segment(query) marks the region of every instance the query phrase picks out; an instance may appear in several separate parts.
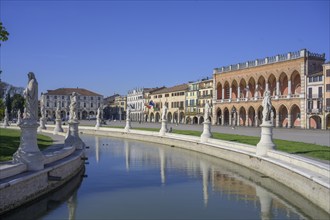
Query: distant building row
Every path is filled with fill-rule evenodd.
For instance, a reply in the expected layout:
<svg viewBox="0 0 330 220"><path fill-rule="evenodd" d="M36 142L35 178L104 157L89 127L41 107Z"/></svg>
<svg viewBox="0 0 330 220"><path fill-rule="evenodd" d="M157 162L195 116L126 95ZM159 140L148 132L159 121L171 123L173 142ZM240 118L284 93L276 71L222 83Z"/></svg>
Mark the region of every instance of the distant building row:
<svg viewBox="0 0 330 220"><path fill-rule="evenodd" d="M290 127L323 129L330 128L330 63L325 63L325 54L315 54L304 49L299 51L236 64L214 69L212 78L207 78L197 81L166 88L142 88L129 90L127 96L114 95L103 99L103 96L84 89L64 89L50 90L41 96L50 116L54 116L57 103L61 105L63 116L68 116L69 96L73 91L78 92L80 102L79 119L87 119L93 117L100 105L103 109L103 118L114 120L125 120L127 105L132 108L131 117L133 121L144 122L160 122L161 113L164 103L168 108L167 118L170 123L200 124L205 120L203 115L205 102L209 102L212 106L211 120L213 125L248 126L259 126L262 120L262 100L266 89L271 92L273 106L275 127Z"/></svg>

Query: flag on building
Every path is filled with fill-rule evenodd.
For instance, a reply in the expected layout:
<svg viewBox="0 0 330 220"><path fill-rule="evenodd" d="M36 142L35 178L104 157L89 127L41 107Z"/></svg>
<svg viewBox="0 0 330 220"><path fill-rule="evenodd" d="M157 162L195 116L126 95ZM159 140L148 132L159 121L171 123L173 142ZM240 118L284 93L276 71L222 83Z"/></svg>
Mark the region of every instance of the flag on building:
<svg viewBox="0 0 330 220"><path fill-rule="evenodd" d="M148 109L150 109L154 108L155 105L153 101L151 100L148 104L146 102L145 105Z"/></svg>

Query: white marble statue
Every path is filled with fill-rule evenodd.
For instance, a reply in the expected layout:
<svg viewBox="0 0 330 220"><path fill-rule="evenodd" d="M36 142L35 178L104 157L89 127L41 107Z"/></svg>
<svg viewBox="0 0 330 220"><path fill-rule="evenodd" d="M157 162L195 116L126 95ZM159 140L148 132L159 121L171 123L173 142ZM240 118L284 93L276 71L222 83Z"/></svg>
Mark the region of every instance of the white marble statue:
<svg viewBox="0 0 330 220"><path fill-rule="evenodd" d="M263 115L263 123L267 121L271 121L271 116L270 118L272 107L271 98L269 90L268 89L265 93L264 98L262 103L263 109L262 113Z"/></svg>
<svg viewBox="0 0 330 220"><path fill-rule="evenodd" d="M101 117L101 113L100 106L97 110L97 119L100 119Z"/></svg>
<svg viewBox="0 0 330 220"><path fill-rule="evenodd" d="M24 107L23 114L23 119L26 118L26 110L27 112L26 107Z"/></svg>
<svg viewBox="0 0 330 220"><path fill-rule="evenodd" d="M78 120L77 115L77 93L75 92L74 91L70 97L70 111L69 120L72 121L76 121Z"/></svg>
<svg viewBox="0 0 330 220"><path fill-rule="evenodd" d="M56 119L61 119L61 113L60 106L60 102L58 102L56 112Z"/></svg>
<svg viewBox="0 0 330 220"><path fill-rule="evenodd" d="M207 122L209 122L210 110L210 106L208 100L205 104L204 111L204 120Z"/></svg>
<svg viewBox="0 0 330 220"><path fill-rule="evenodd" d="M21 122L21 111L19 108L17 115L17 124L20 124Z"/></svg>
<svg viewBox="0 0 330 220"><path fill-rule="evenodd" d="M38 118L38 83L33 72L29 72L28 75L28 84L23 94L26 101L25 106L26 110L25 111L24 119L37 120Z"/></svg>
<svg viewBox="0 0 330 220"><path fill-rule="evenodd" d="M6 106L5 111L4 121L8 121L9 117L8 119L8 110Z"/></svg>
<svg viewBox="0 0 330 220"><path fill-rule="evenodd" d="M126 120L130 120L131 108L132 107L128 105L127 107L126 114Z"/></svg>
<svg viewBox="0 0 330 220"><path fill-rule="evenodd" d="M42 99L40 104L41 106L40 112L41 110L41 118L44 119L46 118L46 112L44 102Z"/></svg>
<svg viewBox="0 0 330 220"><path fill-rule="evenodd" d="M162 115L162 120L167 120L167 111L168 109L165 103L163 108Z"/></svg>

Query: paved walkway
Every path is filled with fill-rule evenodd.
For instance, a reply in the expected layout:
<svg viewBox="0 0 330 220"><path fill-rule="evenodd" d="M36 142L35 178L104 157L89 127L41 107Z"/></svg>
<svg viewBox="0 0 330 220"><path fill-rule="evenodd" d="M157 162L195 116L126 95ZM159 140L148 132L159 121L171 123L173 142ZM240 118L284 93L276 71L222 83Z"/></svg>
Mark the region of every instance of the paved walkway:
<svg viewBox="0 0 330 220"><path fill-rule="evenodd" d="M311 130L299 129L291 128L293 129L281 128L273 128L273 138L278 139L296 141L307 143L311 143L320 145L324 145L330 147L330 130ZM252 127L235 127L235 129L229 126L212 126L211 130L214 132L229 134L234 134L252 136L260 136L261 130L260 128ZM203 125L193 125L179 124L177 127L176 124L168 124L168 128L172 127L173 129L184 130L192 130L203 131ZM159 123L142 123L132 122L132 127L159 128L160 130L161 124ZM125 126L126 121L114 121L108 122L107 120L107 126ZM96 121L92 120L93 121L81 121L79 125L95 125Z"/></svg>

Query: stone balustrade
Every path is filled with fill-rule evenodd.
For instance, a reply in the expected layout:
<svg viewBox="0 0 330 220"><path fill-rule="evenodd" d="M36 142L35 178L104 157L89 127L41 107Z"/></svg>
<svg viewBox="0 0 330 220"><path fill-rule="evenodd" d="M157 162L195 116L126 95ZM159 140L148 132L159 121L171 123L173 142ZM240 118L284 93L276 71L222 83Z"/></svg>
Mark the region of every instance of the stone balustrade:
<svg viewBox="0 0 330 220"><path fill-rule="evenodd" d="M275 56L267 57L263 59L258 59L250 61L248 61L244 63L240 63L232 65L220 67L221 68L215 68L213 72L215 73L213 74L227 72L254 67L279 62L283 62L288 60L292 60L307 56L307 57L311 57L319 59L325 59L325 54L319 54L310 52L305 49L302 50L293 52L289 52L285 54L280 54Z"/></svg>

